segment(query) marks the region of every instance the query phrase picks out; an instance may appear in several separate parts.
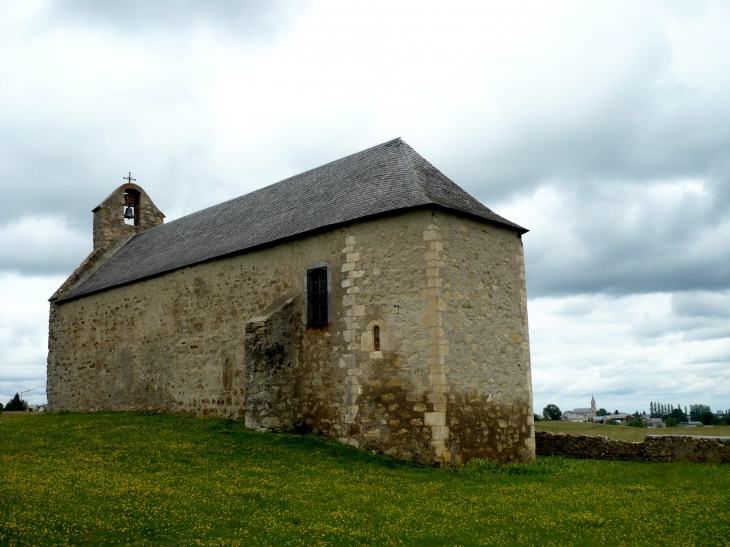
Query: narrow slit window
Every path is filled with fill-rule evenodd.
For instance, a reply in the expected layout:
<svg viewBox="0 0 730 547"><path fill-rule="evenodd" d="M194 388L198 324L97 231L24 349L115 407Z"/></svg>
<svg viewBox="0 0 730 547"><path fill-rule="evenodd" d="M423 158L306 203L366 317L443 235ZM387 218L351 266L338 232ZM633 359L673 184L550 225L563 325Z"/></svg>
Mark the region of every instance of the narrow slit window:
<svg viewBox="0 0 730 547"><path fill-rule="evenodd" d="M318 328L327 326L328 322L328 305L327 282L327 268L317 268L309 271L307 275L308 314L307 321L309 327Z"/></svg>
<svg viewBox="0 0 730 547"><path fill-rule="evenodd" d="M232 364L229 359L225 359L223 366L223 387L225 391L230 391L233 386L233 368Z"/></svg>
<svg viewBox="0 0 730 547"><path fill-rule="evenodd" d="M373 329L373 331L374 351L380 351L381 349L380 338L380 327L376 325Z"/></svg>

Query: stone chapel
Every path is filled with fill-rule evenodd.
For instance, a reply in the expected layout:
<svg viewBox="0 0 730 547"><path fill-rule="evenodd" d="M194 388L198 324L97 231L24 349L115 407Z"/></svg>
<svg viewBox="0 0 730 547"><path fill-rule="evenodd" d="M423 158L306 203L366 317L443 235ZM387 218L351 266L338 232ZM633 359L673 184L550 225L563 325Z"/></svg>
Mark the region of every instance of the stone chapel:
<svg viewBox="0 0 730 547"><path fill-rule="evenodd" d="M522 236L527 230L498 215L465 192L399 138L168 223L145 191L131 181L121 186L93 210L93 251L51 298L47 387L49 410L157 410L185 414L235 417L254 430L317 431L347 444L426 464L455 465L476 457L500 461L534 462L535 454L529 344Z"/></svg>

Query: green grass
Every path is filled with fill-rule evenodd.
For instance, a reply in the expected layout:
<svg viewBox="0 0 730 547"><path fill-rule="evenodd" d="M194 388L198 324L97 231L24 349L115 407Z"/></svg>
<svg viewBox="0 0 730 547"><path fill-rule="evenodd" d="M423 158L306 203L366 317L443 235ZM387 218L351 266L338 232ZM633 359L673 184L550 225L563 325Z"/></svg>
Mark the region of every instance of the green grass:
<svg viewBox="0 0 730 547"><path fill-rule="evenodd" d="M583 422L555 421L540 421L535 423L535 429L557 433L562 433L599 436L605 436L623 440L638 441L643 441L646 435L696 435L719 436L730 436L730 426L696 427L650 428L637 428L624 425L608 425Z"/></svg>
<svg viewBox="0 0 730 547"><path fill-rule="evenodd" d="M654 464L541 458L533 466L501 466L479 461L457 471L417 467L312 436L261 434L245 430L241 422L152 414L99 413L93 414L49 414L0 420L0 546L91 545L477 545L653 545L730 545L730 466L709 464Z"/></svg>

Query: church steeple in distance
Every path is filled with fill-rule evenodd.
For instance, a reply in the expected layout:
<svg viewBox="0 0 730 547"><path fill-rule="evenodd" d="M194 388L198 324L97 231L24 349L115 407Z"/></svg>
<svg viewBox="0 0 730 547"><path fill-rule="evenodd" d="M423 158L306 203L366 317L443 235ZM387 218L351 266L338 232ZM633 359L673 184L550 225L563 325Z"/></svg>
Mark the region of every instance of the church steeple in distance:
<svg viewBox="0 0 730 547"><path fill-rule="evenodd" d="M596 410L596 402L592 394L591 403L591 409L594 414L595 414Z"/></svg>

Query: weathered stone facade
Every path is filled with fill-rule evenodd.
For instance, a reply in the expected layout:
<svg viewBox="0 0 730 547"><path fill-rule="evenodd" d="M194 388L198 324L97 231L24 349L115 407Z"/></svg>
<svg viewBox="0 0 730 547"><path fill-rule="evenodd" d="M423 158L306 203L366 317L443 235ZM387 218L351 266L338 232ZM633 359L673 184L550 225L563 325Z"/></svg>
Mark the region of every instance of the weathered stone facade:
<svg viewBox="0 0 730 547"><path fill-rule="evenodd" d="M314 429L348 443L408 459L446 464L481 457L502 461L534 459L530 370L522 241L514 231L436 210L418 210L389 217L365 221L241 255L216 260L51 306L48 378L49 405L53 409L85 410L102 409L132 410L153 409L195 414L213 414L245 418L254 428ZM302 319L304 276L309 266L326 263L332 278L332 318L328 329L306 329ZM283 297L287 305L270 315L263 311ZM286 335L288 351L275 352L276 338ZM380 328L381 349L373 350L373 326ZM279 321L264 339L253 340L272 321ZM253 347L264 348L266 359L259 358Z"/></svg>
<svg viewBox="0 0 730 547"><path fill-rule="evenodd" d="M595 436L564 434L555 434L543 431L536 431L537 454L548 456L559 456L575 458L635 461L664 462L682 461L719 463L730 462L730 437L705 437L685 435L646 435L643 442L625 441L602 436Z"/></svg>
<svg viewBox="0 0 730 547"><path fill-rule="evenodd" d="M133 183L128 183L119 187L92 211L94 215L93 226L93 239L94 249L110 249L127 239L135 234L163 224L165 216L155 205L145 191L139 186ZM135 205L131 209L135 215L131 219L131 224L127 224L123 215L125 208L125 196L128 192L134 196Z"/></svg>
<svg viewBox="0 0 730 547"><path fill-rule="evenodd" d="M163 225L163 215L138 185L123 185L94 210L94 251L51 299L47 392L51 410L151 410L236 417L257 430L319 431L344 443L423 463L454 465L478 456L499 461L533 461L535 453L522 235L527 230L494 213L458 187L399 138L245 195ZM134 226L124 224L123 209L134 203Z"/></svg>
<svg viewBox="0 0 730 547"><path fill-rule="evenodd" d="M133 183L127 183L119 187L113 192L101 203L93 209L93 250L50 299L55 300L65 293L83 278L87 277L101 265L134 235L163 224L165 216L157 207L141 187ZM133 208L134 212L134 217L131 225L126 223L123 214L125 207L125 195L128 191L134 193L137 206Z"/></svg>

